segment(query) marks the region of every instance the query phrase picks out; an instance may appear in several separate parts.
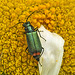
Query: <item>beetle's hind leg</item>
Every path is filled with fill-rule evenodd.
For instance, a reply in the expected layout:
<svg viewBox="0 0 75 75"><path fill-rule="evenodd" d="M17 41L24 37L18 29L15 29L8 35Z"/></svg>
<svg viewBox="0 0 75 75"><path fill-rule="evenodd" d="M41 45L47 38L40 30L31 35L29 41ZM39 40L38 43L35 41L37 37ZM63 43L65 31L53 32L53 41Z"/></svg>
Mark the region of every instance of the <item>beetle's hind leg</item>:
<svg viewBox="0 0 75 75"><path fill-rule="evenodd" d="M40 57L41 57L44 51L44 48L42 46L43 51L41 53ZM39 64L42 66L40 62L39 60Z"/></svg>
<svg viewBox="0 0 75 75"><path fill-rule="evenodd" d="M39 64L42 66L40 62L39 60Z"/></svg>
<svg viewBox="0 0 75 75"><path fill-rule="evenodd" d="M28 46L25 50L25 53L26 51L28 48Z"/></svg>

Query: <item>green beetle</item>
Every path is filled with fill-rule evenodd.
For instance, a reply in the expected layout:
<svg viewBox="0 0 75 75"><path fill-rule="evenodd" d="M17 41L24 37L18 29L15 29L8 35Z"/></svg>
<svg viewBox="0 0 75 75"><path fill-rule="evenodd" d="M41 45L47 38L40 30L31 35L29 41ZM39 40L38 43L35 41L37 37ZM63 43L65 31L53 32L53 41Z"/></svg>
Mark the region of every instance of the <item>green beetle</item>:
<svg viewBox="0 0 75 75"><path fill-rule="evenodd" d="M37 31L39 31L38 28L36 32L33 26L31 25L29 21L23 24L24 27L25 27L25 33L26 33L27 43L28 44L28 47L26 48L26 50L29 49L29 53L34 56L33 56L36 60L39 61L39 59L41 55L42 49L44 50L44 48L42 46L40 40L37 33ZM41 35L39 36L45 40L43 37L41 37ZM39 32L40 33L40 32Z"/></svg>
<svg viewBox="0 0 75 75"><path fill-rule="evenodd" d="M38 35L37 32L38 31L41 38L42 38L46 41L41 35L39 30L38 29L34 29L34 28L30 23L28 20L27 22L28 18L36 11L32 12L28 17L27 16L26 23L22 22L20 22L16 24L23 23L24 28L25 26L25 31L27 40L28 48L27 46L26 50L29 49L29 53L32 55L33 55L34 58L38 61L39 61L39 59L42 54L44 50L44 48L42 46Z"/></svg>

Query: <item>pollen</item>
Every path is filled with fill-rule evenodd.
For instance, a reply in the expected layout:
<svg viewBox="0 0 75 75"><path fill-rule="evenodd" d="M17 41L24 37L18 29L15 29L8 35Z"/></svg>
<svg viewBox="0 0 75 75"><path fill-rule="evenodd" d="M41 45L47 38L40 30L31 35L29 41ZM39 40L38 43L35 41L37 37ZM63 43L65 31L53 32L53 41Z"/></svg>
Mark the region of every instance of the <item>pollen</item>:
<svg viewBox="0 0 75 75"><path fill-rule="evenodd" d="M44 13L47 14L49 13L49 10L45 10Z"/></svg>
<svg viewBox="0 0 75 75"><path fill-rule="evenodd" d="M37 20L35 19L34 18L33 23L37 23Z"/></svg>
<svg viewBox="0 0 75 75"><path fill-rule="evenodd" d="M47 20L44 21L47 23L51 22L47 19Z"/></svg>
<svg viewBox="0 0 75 75"><path fill-rule="evenodd" d="M53 7L49 10L53 13L55 13L55 8Z"/></svg>
<svg viewBox="0 0 75 75"><path fill-rule="evenodd" d="M51 19L51 13L50 13L47 15L49 19L50 17Z"/></svg>
<svg viewBox="0 0 75 75"><path fill-rule="evenodd" d="M2 10L8 11L9 9L9 7L5 6L1 7L4 9Z"/></svg>
<svg viewBox="0 0 75 75"><path fill-rule="evenodd" d="M15 13L19 15L20 15L22 11L21 10L21 9L17 7L15 10Z"/></svg>
<svg viewBox="0 0 75 75"><path fill-rule="evenodd" d="M0 12L0 17L2 14L2 12Z"/></svg>
<svg viewBox="0 0 75 75"><path fill-rule="evenodd" d="M17 17L16 13L12 13L11 16L12 19L17 18Z"/></svg>
<svg viewBox="0 0 75 75"><path fill-rule="evenodd" d="M38 6L35 6L34 9L36 12L38 10Z"/></svg>
<svg viewBox="0 0 75 75"><path fill-rule="evenodd" d="M58 15L58 20L61 20L61 14Z"/></svg>
<svg viewBox="0 0 75 75"><path fill-rule="evenodd" d="M20 20L25 20L25 15L22 15L20 16L19 17Z"/></svg>

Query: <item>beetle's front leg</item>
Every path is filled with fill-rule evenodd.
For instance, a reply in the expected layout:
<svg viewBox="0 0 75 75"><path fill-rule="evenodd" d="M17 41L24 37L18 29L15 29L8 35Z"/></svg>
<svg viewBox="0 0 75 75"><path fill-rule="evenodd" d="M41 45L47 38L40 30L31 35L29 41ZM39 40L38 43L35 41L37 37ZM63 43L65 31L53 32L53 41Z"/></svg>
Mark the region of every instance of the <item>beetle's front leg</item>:
<svg viewBox="0 0 75 75"><path fill-rule="evenodd" d="M34 30L39 32L43 32L44 31L39 31L37 26Z"/></svg>
<svg viewBox="0 0 75 75"><path fill-rule="evenodd" d="M39 33L40 37L46 41L46 39L44 39L41 35L39 30L37 30ZM43 31L42 30L42 32L43 32Z"/></svg>
<svg viewBox="0 0 75 75"><path fill-rule="evenodd" d="M37 31L42 32L44 31L39 31L37 26L34 30Z"/></svg>
<svg viewBox="0 0 75 75"><path fill-rule="evenodd" d="M37 26L34 30L39 32L40 37L46 41L46 39L45 39L41 36L40 32L44 32L43 31L39 31Z"/></svg>

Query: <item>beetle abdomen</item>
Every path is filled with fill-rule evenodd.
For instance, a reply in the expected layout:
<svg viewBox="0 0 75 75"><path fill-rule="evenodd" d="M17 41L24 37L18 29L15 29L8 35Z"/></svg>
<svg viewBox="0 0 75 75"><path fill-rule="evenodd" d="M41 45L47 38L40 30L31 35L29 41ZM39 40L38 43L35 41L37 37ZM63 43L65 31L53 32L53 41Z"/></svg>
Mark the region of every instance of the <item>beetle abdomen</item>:
<svg viewBox="0 0 75 75"><path fill-rule="evenodd" d="M37 33L35 30L35 32L27 33L26 34L28 47L30 53L32 56L34 52L35 53L40 52L41 54L42 48L41 43Z"/></svg>

